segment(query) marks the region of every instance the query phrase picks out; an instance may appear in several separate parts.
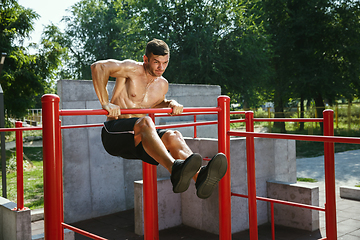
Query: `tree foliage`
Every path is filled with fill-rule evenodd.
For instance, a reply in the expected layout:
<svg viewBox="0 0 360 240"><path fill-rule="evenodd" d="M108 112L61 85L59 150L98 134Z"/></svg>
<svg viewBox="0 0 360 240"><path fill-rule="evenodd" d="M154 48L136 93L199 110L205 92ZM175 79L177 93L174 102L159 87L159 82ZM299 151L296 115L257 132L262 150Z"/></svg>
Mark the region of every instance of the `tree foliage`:
<svg viewBox="0 0 360 240"><path fill-rule="evenodd" d="M262 2L264 9L263 16L266 21L266 30L270 35L274 53L272 61L273 67L276 72L271 84L275 90L275 111L280 111L290 97L304 99L314 99L318 110L318 116L321 117L325 99L330 104L341 96L350 99L357 95L358 89L353 87L359 84L360 69L354 66L359 65L360 55L360 47L356 40L360 37L359 33L360 6L358 1L348 0L339 1L323 0L311 0L307 1L295 0L280 0L276 1L266 0Z"/></svg>
<svg viewBox="0 0 360 240"><path fill-rule="evenodd" d="M37 54L28 54L28 48L23 46L24 40L29 37L30 32L34 30L33 26L34 21L40 16L30 9L26 9L20 5L14 0L1 0L0 13L0 52L8 53L6 59L0 78L0 83L4 93L5 108L10 116L20 117L27 113L27 109L34 107L40 96L50 89L51 82L54 78L54 73L60 64L59 59L65 50L55 41L51 41L49 34L45 34L40 45L32 44L29 46L39 49Z"/></svg>
<svg viewBox="0 0 360 240"><path fill-rule="evenodd" d="M96 60L110 58L123 59L128 57L139 61L144 53L146 42L154 38L159 38L165 40L171 48L171 60L168 68L164 75L170 82L180 83L217 84L222 86L223 92L232 94L239 93L244 101L253 103L257 102L262 83L270 71L268 61L269 52L263 28L252 19L255 15L246 9L246 1L217 0L213 1L191 0L178 1L174 0L106 1L92 0L90 1L82 1L72 7L71 16L64 18L68 25L66 32L71 41L74 65L77 69L77 77L91 79L89 65Z"/></svg>

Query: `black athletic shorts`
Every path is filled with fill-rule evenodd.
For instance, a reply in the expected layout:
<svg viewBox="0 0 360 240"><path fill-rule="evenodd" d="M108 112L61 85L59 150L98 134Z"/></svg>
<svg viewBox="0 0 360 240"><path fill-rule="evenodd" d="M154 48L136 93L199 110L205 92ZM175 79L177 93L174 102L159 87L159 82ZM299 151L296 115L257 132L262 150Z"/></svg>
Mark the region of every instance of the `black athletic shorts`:
<svg viewBox="0 0 360 240"><path fill-rule="evenodd" d="M134 141L134 133L133 129L136 122L139 118L130 118L128 119L121 119L113 120L105 122L103 127L101 136L103 145L106 151L111 155L115 156L119 156L126 159L140 159L146 162L155 165L160 164L157 162L144 151L141 141L136 147ZM165 129L157 129L160 139L167 130Z"/></svg>

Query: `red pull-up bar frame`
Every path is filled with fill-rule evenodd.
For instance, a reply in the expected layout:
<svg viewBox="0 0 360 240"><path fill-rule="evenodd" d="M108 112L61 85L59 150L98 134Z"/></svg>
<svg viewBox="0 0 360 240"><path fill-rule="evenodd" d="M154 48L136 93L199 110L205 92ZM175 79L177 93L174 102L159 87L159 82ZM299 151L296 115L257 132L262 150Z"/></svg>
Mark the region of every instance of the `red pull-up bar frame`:
<svg viewBox="0 0 360 240"><path fill-rule="evenodd" d="M59 107L60 98L56 95L52 94L47 94L42 97L43 137L44 190L44 235L46 240L63 240L63 228L71 228L71 230L84 234L84 232L68 225L63 222L63 201L62 168L61 125L59 118L61 116L86 115L107 115L107 110L60 110ZM231 239L231 199L230 176L230 138L227 133L230 129L230 98L226 96L220 96L218 99L218 107L198 108L185 108L183 112L213 112L218 113L218 131L219 139L218 150L226 155L228 160L228 171L219 184L219 211L220 233L221 239ZM150 239L155 240L159 239L157 203L157 183L156 168L157 167L143 162L144 198L148 199L144 203L144 236L146 240ZM150 115L156 113L171 113L173 109L122 109L121 114L129 114L150 113ZM104 238L98 237L94 239L102 239ZM91 233L88 236L94 237Z"/></svg>
<svg viewBox="0 0 360 240"><path fill-rule="evenodd" d="M245 120L232 120L231 122L246 122L246 132L234 132L230 131L230 98L226 96L219 96L218 101L218 106L211 108L185 108L184 112L193 112L218 113L218 151L227 155L228 165L227 173L219 183L219 240L231 240L231 196L240 196L248 198L250 239L258 240L256 199L268 201L273 205L274 199L260 198L256 196L255 154L254 145L254 137L324 142L325 156L325 178L326 200L325 209L311 207L313 209L324 210L326 215L326 239L337 240L336 213L334 148L334 142L360 144L360 138L333 137L333 110L324 110L324 119L255 119L252 112L245 112ZM50 94L42 96L43 132L44 176L44 232L46 240L63 240L63 227L96 239L104 239L78 229L64 223L63 218L62 160L61 133L61 124L59 120L59 116L82 115L107 115L107 110L59 110L59 96ZM148 199L144 203L144 236L146 240L159 240L158 223L156 167L149 164L143 163L144 197ZM248 196L231 193L230 168L230 136L246 136L248 188ZM324 122L324 136L311 136L284 134L254 133L254 122L262 121L309 122ZM155 113L171 113L172 109L123 109L121 114L149 113L153 119ZM210 123L180 124L178 127L204 125ZM66 126L66 128L72 128L77 126ZM99 126L97 123L89 126ZM309 207L296 204L301 207ZM295 203L290 203L295 206Z"/></svg>

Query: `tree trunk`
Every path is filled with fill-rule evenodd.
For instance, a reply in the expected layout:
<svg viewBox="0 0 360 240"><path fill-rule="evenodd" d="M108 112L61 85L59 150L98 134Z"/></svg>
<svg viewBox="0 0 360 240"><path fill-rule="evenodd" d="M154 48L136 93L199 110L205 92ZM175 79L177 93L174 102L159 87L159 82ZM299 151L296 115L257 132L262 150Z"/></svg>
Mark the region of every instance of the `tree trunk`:
<svg viewBox="0 0 360 240"><path fill-rule="evenodd" d="M304 99L305 98L301 97L300 104L300 118L304 118L304 110L305 112L304 105ZM303 131L304 129L304 122L300 122L300 129L298 130Z"/></svg>
<svg viewBox="0 0 360 240"><path fill-rule="evenodd" d="M274 100L275 118L283 118L285 117L284 112L283 103L281 95L278 91L275 91ZM274 122L274 128L281 133L286 133L285 124L285 122Z"/></svg>
<svg viewBox="0 0 360 240"><path fill-rule="evenodd" d="M314 97L316 109L318 119L319 118L323 118L323 112L325 109L325 107L323 99L321 94L319 92L315 98ZM323 131L323 124L322 122L320 123L321 131Z"/></svg>

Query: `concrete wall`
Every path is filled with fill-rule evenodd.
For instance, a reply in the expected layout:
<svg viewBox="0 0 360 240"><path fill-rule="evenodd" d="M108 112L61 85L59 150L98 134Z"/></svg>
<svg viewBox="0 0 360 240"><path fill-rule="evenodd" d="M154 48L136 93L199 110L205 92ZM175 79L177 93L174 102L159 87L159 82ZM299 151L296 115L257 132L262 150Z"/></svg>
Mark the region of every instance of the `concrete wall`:
<svg viewBox="0 0 360 240"><path fill-rule="evenodd" d="M7 199L0 197L0 240L31 240L31 217L30 210L16 211L11 210L17 207L16 203L12 202Z"/></svg>
<svg viewBox="0 0 360 240"><path fill-rule="evenodd" d="M255 138L256 183L257 189L257 196L267 197L267 190L266 181L270 180L274 180L292 182L296 182L296 156L295 141L259 138ZM215 233L218 233L218 196L217 191L207 200L198 199L195 194L196 191L193 185L190 190L182 194L182 204L183 222L185 225L194 226L199 229ZM247 194L246 145L244 138L236 138L231 140L230 150L231 160L231 192L242 194ZM234 197L232 199L232 232L237 232L248 229L248 208L247 199ZM193 151L198 152L204 157L211 157L217 153L217 140L213 139L206 140L204 139L190 139L186 141ZM267 207L267 203L258 200L257 209L258 207L258 223L261 224L268 222Z"/></svg>
<svg viewBox="0 0 360 240"><path fill-rule="evenodd" d="M186 192L179 194L175 194L171 192L171 185L170 180L164 180L158 181L159 221L159 228L163 229L176 226L182 223L191 227L213 233L218 234L219 227L218 198L219 198L217 188L210 198L204 200L200 199L196 196L196 189L193 181L189 188ZM286 181L296 183L296 164L295 141L289 140L263 139L255 138L255 151L257 196L267 197L268 193L266 181L271 180ZM245 138L236 138L231 140L230 150L231 160L231 188L232 192L242 194L247 194L247 176ZM248 229L249 225L248 212L248 201L246 198L232 197L232 231L233 233ZM210 158L216 154L218 148L216 139L186 139L186 141L193 151L200 153L204 157ZM135 203L135 229L136 233L141 235L143 233L142 204L140 200ZM268 203L261 201L257 201L258 215L258 225L269 222L268 207ZM142 184L138 182L136 185L135 199L140 199L142 195ZM181 209L181 215L176 211L173 209ZM181 196L181 203L179 203L179 195ZM306 218L304 221L298 220L305 224ZM203 165L208 164L204 160ZM183 220L179 224L179 219ZM167 186L167 188L161 186Z"/></svg>
<svg viewBox="0 0 360 240"><path fill-rule="evenodd" d="M114 157L105 152L102 145L100 135L101 128L83 128L79 129L68 129L62 130L63 140L63 163L64 185L64 215L65 221L71 223L134 208L134 181L142 179L142 164L140 160L125 160L119 157ZM58 93L60 100L60 109L100 109L101 106L96 95L91 81L60 80L57 85ZM170 84L169 91L166 97L170 99L175 99L186 107L213 107L217 105L217 98L221 93L220 86ZM94 123L101 123L106 120L106 116L63 116L61 125L70 125ZM198 137L216 135L217 130L215 126L205 126L198 129ZM183 117L177 117L171 118L158 118L156 122L167 123L171 121L179 122ZM162 167L158 167L158 177L168 177L168 172ZM180 131L186 136L192 136L192 127L186 132L185 128ZM115 82L109 82L108 89L110 97ZM202 118L213 120L215 116L208 116Z"/></svg>

